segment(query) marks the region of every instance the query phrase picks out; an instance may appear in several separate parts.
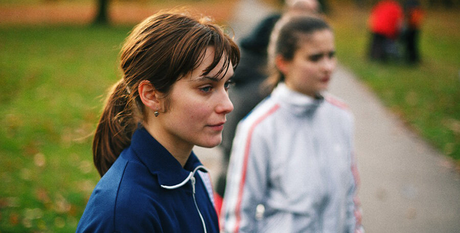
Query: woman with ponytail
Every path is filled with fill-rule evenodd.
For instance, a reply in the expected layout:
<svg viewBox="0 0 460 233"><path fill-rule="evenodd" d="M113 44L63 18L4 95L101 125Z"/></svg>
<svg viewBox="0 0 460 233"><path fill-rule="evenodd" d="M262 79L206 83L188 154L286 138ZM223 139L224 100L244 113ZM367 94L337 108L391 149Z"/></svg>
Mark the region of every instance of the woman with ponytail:
<svg viewBox="0 0 460 233"><path fill-rule="evenodd" d="M93 147L94 163L101 177L90 198L84 213L78 225L77 232L218 232L218 218L215 210L210 180L208 173L191 149L195 146L210 147L218 146L222 139L222 132L226 117L233 109L227 93L235 68L239 61L239 51L237 45L225 34L221 28L210 22L208 18L199 19L183 13L173 12L160 12L148 18L135 27L125 42L121 52L121 69L123 73L122 79L115 84L108 97L94 136Z"/></svg>
<svg viewBox="0 0 460 233"><path fill-rule="evenodd" d="M277 22L271 35L268 50L268 66L271 70L271 74L266 81L267 88L271 89L270 95L255 107L238 125L232 149L221 217L223 232L306 233L362 233L360 205L357 197L358 173L353 153L353 145L354 119L346 104L327 92L336 65L334 33L325 20L317 17L293 13L285 15Z"/></svg>

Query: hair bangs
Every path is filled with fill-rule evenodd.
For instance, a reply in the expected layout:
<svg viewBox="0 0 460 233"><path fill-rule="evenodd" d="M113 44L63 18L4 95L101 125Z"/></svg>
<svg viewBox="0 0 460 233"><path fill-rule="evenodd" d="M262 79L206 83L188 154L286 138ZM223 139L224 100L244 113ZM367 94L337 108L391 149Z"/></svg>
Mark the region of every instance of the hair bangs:
<svg viewBox="0 0 460 233"><path fill-rule="evenodd" d="M240 57L240 53L237 45L221 30L213 25L207 26L211 29L210 40L208 46L212 46L215 50L213 60L209 66L205 69L203 74L205 75L207 74L217 67L223 58L223 64L219 71L216 73L215 77L220 79L224 77L228 71L230 64L235 69L239 62Z"/></svg>

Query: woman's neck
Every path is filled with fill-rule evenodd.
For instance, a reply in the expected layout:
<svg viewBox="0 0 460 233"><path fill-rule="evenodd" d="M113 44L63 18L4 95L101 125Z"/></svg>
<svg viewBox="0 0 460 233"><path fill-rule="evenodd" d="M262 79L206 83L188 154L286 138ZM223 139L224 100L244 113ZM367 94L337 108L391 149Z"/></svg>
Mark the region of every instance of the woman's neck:
<svg viewBox="0 0 460 233"><path fill-rule="evenodd" d="M174 138L168 136L171 135L165 132L162 132L162 128L157 126L158 125L153 123L148 124L144 123L144 127L164 148L180 163L182 167L184 167L192 151L193 146L186 143L182 143Z"/></svg>

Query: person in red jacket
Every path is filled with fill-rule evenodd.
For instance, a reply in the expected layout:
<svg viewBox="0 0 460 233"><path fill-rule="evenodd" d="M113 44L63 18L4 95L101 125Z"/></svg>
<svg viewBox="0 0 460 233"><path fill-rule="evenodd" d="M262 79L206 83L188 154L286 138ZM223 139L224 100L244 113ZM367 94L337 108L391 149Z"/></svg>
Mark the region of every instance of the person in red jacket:
<svg viewBox="0 0 460 233"><path fill-rule="evenodd" d="M396 46L396 41L401 31L403 23L403 10L399 3L393 0L384 0L377 3L372 10L369 20L369 26L372 34L372 38L370 48L370 60L387 61L390 56L397 56L398 52Z"/></svg>

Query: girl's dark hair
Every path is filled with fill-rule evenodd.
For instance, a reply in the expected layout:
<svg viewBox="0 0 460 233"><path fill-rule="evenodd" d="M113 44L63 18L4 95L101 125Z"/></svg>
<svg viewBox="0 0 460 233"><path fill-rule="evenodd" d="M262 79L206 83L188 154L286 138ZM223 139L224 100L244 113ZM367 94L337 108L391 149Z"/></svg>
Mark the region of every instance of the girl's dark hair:
<svg viewBox="0 0 460 233"><path fill-rule="evenodd" d="M125 148L130 145L132 135L137 127L143 120L146 115L144 106L139 97L138 86L142 81L147 80L160 92L167 96L174 83L197 68L201 63L204 57L206 49L210 46L215 48L214 60L204 71L204 76L217 66L221 58L225 58L224 64L217 76L224 75L231 63L236 68L240 55L239 49L232 39L218 26L212 23L209 18L196 18L184 13L170 11L158 13L146 19L135 27L126 40L121 52L121 69L124 76L113 86L107 99L93 139L93 157L94 163L100 175L104 175Z"/></svg>
<svg viewBox="0 0 460 233"><path fill-rule="evenodd" d="M281 55L285 60L290 61L293 59L295 54L300 47L303 41L307 40L310 35L317 31L324 30L332 30L330 26L322 19L316 16L295 14L293 15L287 15L282 17L277 23L271 35L268 51L268 67L270 74L266 81L264 82L263 86L270 91L280 82L284 81L284 74L278 70L275 64L275 60L276 56Z"/></svg>

